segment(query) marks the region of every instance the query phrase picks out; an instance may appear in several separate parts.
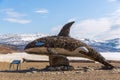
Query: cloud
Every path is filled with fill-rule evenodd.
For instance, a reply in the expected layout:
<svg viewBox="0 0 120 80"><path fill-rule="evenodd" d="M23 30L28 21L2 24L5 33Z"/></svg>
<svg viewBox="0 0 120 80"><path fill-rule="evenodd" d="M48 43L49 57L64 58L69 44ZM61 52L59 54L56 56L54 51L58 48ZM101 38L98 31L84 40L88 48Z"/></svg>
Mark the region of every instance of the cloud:
<svg viewBox="0 0 120 80"><path fill-rule="evenodd" d="M52 34L58 34L60 31L62 27L62 25L58 25L60 26L54 27L52 28L51 31Z"/></svg>
<svg viewBox="0 0 120 80"><path fill-rule="evenodd" d="M47 14L48 12L48 10L46 9L40 9L33 12L35 12L41 14Z"/></svg>
<svg viewBox="0 0 120 80"><path fill-rule="evenodd" d="M20 19L12 18L5 18L4 21L6 21L14 23L26 24L31 22L31 20Z"/></svg>
<svg viewBox="0 0 120 80"><path fill-rule="evenodd" d="M72 36L80 38L82 35L82 38L91 38L92 39L96 36L100 34L109 30L110 30L110 28L111 24L109 19L105 18L101 18L99 19L89 19L81 21L77 23L73 26L71 30L71 34Z"/></svg>
<svg viewBox="0 0 120 80"><path fill-rule="evenodd" d="M116 38L120 37L120 9L118 9L112 13L109 14L105 17L97 18L93 18L89 19L81 20L78 22L74 24L73 25L71 28L71 32L70 32L72 37L79 39L86 38L101 40L112 39L112 38ZM60 27L56 27L51 30L58 33L60 30L62 26Z"/></svg>
<svg viewBox="0 0 120 80"><path fill-rule="evenodd" d="M5 16L12 17L23 17L27 15L20 13L19 13L15 11L13 10L15 9L4 9L3 12L7 15Z"/></svg>
<svg viewBox="0 0 120 80"><path fill-rule="evenodd" d="M1 11L5 14L5 17L2 19L5 21L15 23L23 24L27 24L31 22L31 20L23 19L28 15L26 15L22 13L17 12L13 9L5 9Z"/></svg>

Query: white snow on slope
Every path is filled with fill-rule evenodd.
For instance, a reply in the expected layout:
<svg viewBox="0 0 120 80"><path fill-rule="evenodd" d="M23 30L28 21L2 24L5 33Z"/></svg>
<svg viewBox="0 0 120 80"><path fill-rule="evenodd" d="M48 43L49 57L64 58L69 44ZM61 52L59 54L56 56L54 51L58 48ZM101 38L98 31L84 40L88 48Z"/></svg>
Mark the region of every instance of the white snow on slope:
<svg viewBox="0 0 120 80"><path fill-rule="evenodd" d="M120 61L120 52L112 52L114 53L109 52L105 53L107 52L103 53L100 53L108 60L116 60Z"/></svg>
<svg viewBox="0 0 120 80"><path fill-rule="evenodd" d="M10 53L6 54L1 54L0 57L0 62L11 62L11 60L21 60L23 58L31 60L35 60L48 61L48 56L38 55L32 55L25 53L16 53L8 54ZM120 53L115 52L117 53L113 53L107 52L109 53L101 53L101 55L102 55L108 60L113 60L120 61ZM77 57L68 57L68 59L73 60L87 60L89 59Z"/></svg>
<svg viewBox="0 0 120 80"><path fill-rule="evenodd" d="M0 57L0 62L11 62L13 60L22 60L22 58L23 58L31 60L36 60L47 61L48 60L48 56L36 55L30 55L26 53L22 52L24 53L16 53L8 54L10 53L6 54L1 54Z"/></svg>

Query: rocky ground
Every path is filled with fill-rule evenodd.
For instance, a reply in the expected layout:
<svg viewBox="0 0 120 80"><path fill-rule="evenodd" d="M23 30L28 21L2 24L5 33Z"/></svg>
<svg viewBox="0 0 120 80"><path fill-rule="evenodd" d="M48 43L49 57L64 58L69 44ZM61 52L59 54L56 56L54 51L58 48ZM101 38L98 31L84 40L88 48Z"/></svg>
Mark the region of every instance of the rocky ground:
<svg viewBox="0 0 120 80"><path fill-rule="evenodd" d="M10 71L9 68L9 63L1 62L0 65L0 80L120 80L120 63L110 63L116 66L118 67L116 68L111 70L107 70L101 69L101 67L102 65L98 63L84 62L71 62L71 65L74 66L75 70L69 71L43 71L43 67L44 69L48 64L48 62L26 62L21 64L21 69L19 71L15 71L16 66L12 67Z"/></svg>

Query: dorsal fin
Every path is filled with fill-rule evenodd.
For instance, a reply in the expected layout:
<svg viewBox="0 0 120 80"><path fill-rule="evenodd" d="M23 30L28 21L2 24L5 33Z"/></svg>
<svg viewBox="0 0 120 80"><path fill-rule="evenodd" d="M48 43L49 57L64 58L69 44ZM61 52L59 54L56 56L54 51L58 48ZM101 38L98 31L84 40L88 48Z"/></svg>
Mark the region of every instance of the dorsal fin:
<svg viewBox="0 0 120 80"><path fill-rule="evenodd" d="M70 22L64 25L59 34L57 35L60 36L69 37L70 28L74 22L73 20L72 22Z"/></svg>

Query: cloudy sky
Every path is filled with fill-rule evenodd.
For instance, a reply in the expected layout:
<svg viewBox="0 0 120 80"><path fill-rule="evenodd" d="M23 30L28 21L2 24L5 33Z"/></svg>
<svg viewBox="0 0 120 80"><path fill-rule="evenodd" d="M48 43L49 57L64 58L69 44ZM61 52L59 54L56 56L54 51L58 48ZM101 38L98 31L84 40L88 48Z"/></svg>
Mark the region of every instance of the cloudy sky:
<svg viewBox="0 0 120 80"><path fill-rule="evenodd" d="M75 22L71 29L71 36L77 38L81 39L82 38L86 38L102 40L104 39L119 38L120 36L120 1L118 0L56 0L52 1L48 0L0 0L0 34L20 33L34 33L53 34L57 34L62 26L68 22L74 20Z"/></svg>

